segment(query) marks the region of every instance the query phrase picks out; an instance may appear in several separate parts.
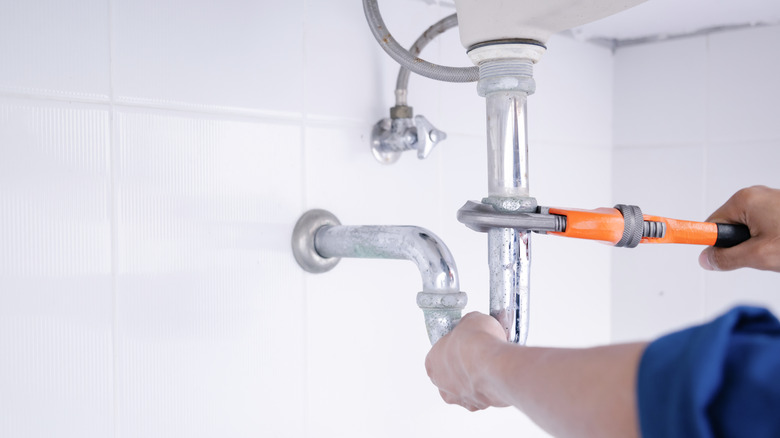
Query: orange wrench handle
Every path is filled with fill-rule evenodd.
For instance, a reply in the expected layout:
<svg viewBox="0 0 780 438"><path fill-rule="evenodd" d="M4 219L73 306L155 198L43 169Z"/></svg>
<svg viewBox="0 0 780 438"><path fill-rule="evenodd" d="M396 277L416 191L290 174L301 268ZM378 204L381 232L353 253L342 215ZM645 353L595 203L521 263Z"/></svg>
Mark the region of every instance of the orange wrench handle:
<svg viewBox="0 0 780 438"><path fill-rule="evenodd" d="M681 220L649 215L643 215L644 221L660 222L665 224L665 234L662 238L642 237L641 243L665 243L690 244L725 247L730 247L748 239L751 235L744 225L721 224ZM566 229L562 232L548 232L548 234L575 238L604 241L615 245L622 239L625 225L623 215L616 208L601 208L593 210L550 208L549 214L566 216Z"/></svg>
<svg viewBox="0 0 780 438"><path fill-rule="evenodd" d="M691 244L713 246L718 239L718 224L706 222L699 222L680 220L648 215L644 215L644 221L651 221L662 222L666 224L666 232L664 238L653 238L643 237L640 243L666 243Z"/></svg>
<svg viewBox="0 0 780 438"><path fill-rule="evenodd" d="M616 244L622 239L624 227L624 220L622 215L617 209L611 208L601 208L594 210L562 209L555 208L550 208L549 211L552 214L562 215L567 217L566 226L566 230L562 232L547 232L549 234L575 238L604 241Z"/></svg>

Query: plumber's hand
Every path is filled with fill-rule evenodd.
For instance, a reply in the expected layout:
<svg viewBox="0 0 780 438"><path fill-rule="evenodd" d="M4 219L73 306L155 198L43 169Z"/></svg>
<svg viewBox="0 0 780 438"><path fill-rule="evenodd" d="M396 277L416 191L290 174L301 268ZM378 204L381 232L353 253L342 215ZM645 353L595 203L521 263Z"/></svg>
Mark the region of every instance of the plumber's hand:
<svg viewBox="0 0 780 438"><path fill-rule="evenodd" d="M441 397L449 404L458 404L471 411L481 410L491 406L503 407L509 405L491 391L489 365L497 360L496 356L501 347L506 346L506 335L499 323L492 317L477 312L473 312L464 316L453 331L437 342L426 357L425 366L431 381L439 388Z"/></svg>
<svg viewBox="0 0 780 438"><path fill-rule="evenodd" d="M754 186L739 191L709 217L707 222L730 223L739 223L747 225L750 230L751 238L744 242L731 248L722 248L708 247L700 255L699 262L704 269L713 270L732 270L744 267L780 272L780 190L770 188L763 186Z"/></svg>

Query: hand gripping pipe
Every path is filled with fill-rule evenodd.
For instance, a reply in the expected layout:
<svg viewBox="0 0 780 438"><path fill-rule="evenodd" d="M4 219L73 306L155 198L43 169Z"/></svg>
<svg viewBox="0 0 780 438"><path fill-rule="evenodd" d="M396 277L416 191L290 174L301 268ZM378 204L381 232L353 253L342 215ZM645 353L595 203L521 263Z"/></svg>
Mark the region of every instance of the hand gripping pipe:
<svg viewBox="0 0 780 438"><path fill-rule="evenodd" d="M319 273L332 269L342 257L352 258L399 259L410 260L416 264L422 277L422 291L417 294L417 304L423 310L426 327L430 342L434 344L453 329L461 317L461 313L467 302L467 295L459 290L459 280L454 259L447 247L436 235L423 228L411 226L343 226L334 215L324 210L310 210L302 215L295 227L292 238L293 253L300 266L308 272Z"/></svg>

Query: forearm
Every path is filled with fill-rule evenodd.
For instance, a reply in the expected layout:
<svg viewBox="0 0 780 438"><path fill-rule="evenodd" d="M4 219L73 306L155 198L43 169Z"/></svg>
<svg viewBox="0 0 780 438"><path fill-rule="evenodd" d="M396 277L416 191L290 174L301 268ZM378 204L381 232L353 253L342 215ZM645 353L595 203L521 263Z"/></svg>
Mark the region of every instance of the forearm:
<svg viewBox="0 0 780 438"><path fill-rule="evenodd" d="M639 360L647 344L643 343L617 345L585 349L565 349L522 347L511 344L498 344L483 359L482 374L478 381L485 392L521 410L544 429L557 437L572 437L627 438L639 436L636 403L636 377Z"/></svg>
<svg viewBox="0 0 780 438"><path fill-rule="evenodd" d="M514 406L526 413L531 419L556 437L632 438L639 435L636 395L638 365L647 344L642 343L607 346L585 349L536 348L507 343L504 330L494 318L474 312L464 316L454 331L436 343L426 358L427 372L447 403L458 404L470 410L484 409L490 406Z"/></svg>

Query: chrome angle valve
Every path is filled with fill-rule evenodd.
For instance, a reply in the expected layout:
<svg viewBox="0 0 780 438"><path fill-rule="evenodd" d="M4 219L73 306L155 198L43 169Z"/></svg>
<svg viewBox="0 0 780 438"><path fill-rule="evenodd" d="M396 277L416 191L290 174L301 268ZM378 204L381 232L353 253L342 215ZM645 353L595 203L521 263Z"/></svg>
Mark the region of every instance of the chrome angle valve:
<svg viewBox="0 0 780 438"><path fill-rule="evenodd" d="M376 123L373 128L371 138L371 147L374 157L383 164L391 164L397 161L404 151L416 150L419 159L427 158L438 143L446 139L446 133L436 128L422 115L413 116L412 107L404 105L395 105L390 110L391 118L385 118Z"/></svg>

